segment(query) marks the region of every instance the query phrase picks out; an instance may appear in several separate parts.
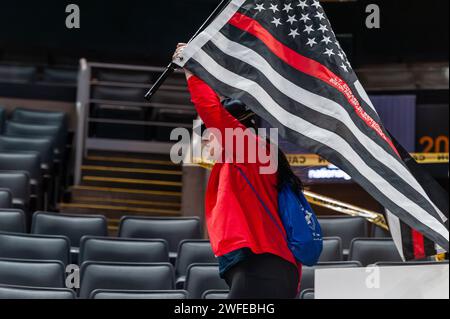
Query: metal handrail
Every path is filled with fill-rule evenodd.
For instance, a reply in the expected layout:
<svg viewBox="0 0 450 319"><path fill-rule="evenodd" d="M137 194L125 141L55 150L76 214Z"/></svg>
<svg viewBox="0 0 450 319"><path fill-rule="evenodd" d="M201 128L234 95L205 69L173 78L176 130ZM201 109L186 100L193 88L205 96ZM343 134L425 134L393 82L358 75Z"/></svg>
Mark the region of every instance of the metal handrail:
<svg viewBox="0 0 450 319"><path fill-rule="evenodd" d="M78 87L76 107L77 119L77 126L75 146L75 173L75 185L80 185L83 160L87 155L88 149L102 149L107 145L114 148L114 141L110 140L90 138L88 136L89 123L127 124L144 126L171 127L190 127L190 125L184 124L165 122L124 120L117 119L89 118L90 108L93 104L102 104L116 106L177 110L188 111L194 111L193 106L161 103L154 103L130 101L113 100L95 99L91 98L91 86L141 88L147 88L149 84L130 83L126 83L111 81L102 81L92 78L95 69L134 71L152 73L161 73L166 69L159 67L130 65L89 62L85 59L81 59L78 80ZM140 148L150 150L160 149L165 153L168 147L163 145L169 143L157 142L146 142L130 140L128 144L134 147L132 149ZM181 92L183 87L175 85L166 85L162 88L167 91L177 92ZM117 148L122 148L124 144L122 140L117 140ZM175 71L176 74L182 75L182 71Z"/></svg>

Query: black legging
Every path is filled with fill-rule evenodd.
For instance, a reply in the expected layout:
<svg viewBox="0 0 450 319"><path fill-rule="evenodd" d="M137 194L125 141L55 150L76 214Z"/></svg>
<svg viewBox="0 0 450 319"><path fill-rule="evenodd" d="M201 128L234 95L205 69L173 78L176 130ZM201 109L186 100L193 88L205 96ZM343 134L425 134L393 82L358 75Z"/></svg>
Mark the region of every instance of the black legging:
<svg viewBox="0 0 450 319"><path fill-rule="evenodd" d="M227 299L292 299L296 298L299 279L298 269L291 263L277 256L270 254L265 254L261 255L252 255L247 258L233 267L225 273L225 279L230 288L230 293Z"/></svg>

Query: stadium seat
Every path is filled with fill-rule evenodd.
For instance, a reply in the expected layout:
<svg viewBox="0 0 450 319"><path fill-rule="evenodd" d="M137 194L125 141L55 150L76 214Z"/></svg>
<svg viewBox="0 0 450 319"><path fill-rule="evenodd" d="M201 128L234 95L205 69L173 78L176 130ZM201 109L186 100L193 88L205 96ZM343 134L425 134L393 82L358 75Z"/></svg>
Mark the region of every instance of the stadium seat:
<svg viewBox="0 0 450 319"><path fill-rule="evenodd" d="M96 77L99 81L108 82L132 83L149 84L152 82L152 75L148 73L144 73L140 72L141 73L131 72L109 71L104 71L102 70L97 73Z"/></svg>
<svg viewBox="0 0 450 319"><path fill-rule="evenodd" d="M229 290L209 290L204 292L201 299L212 300L223 300L228 298Z"/></svg>
<svg viewBox="0 0 450 319"><path fill-rule="evenodd" d="M137 88L128 88L106 87L96 87L93 91L93 99L111 101L116 101L137 102L141 102L146 92L145 89Z"/></svg>
<svg viewBox="0 0 450 319"><path fill-rule="evenodd" d="M301 290L309 289L314 288L315 274L315 269L322 269L345 268L353 268L362 267L361 263L356 261L349 262L326 262L320 263L313 267L308 267L304 266L302 272L301 284L300 286Z"/></svg>
<svg viewBox="0 0 450 319"><path fill-rule="evenodd" d="M307 300L311 300L315 299L315 293L314 289L306 289L301 292L299 299Z"/></svg>
<svg viewBox="0 0 450 319"><path fill-rule="evenodd" d="M4 124L6 119L6 113L5 109L0 106L0 134L2 134L4 128Z"/></svg>
<svg viewBox="0 0 450 319"><path fill-rule="evenodd" d="M363 218L359 217L343 216L332 216L328 217L320 217L319 220L323 233L324 237L340 237L342 240L342 244L344 252L344 255L347 255L350 247L351 241L355 238L368 237L368 225L367 221Z"/></svg>
<svg viewBox="0 0 450 319"><path fill-rule="evenodd" d="M343 260L342 247L342 242L341 238L337 237L327 237L329 238L324 238L323 245L323 250L319 261L322 262L328 262L341 261Z"/></svg>
<svg viewBox="0 0 450 319"><path fill-rule="evenodd" d="M65 136L63 128L59 125L41 125L25 123L21 123L12 121L7 121L5 124L4 135L8 136L19 137L49 138L51 139L54 150L57 154L62 154L65 149L65 145L67 137Z"/></svg>
<svg viewBox="0 0 450 319"><path fill-rule="evenodd" d="M108 235L107 225L107 221L105 217L101 215L72 215L44 212L36 212L33 216L32 227L31 232L35 234L52 235L62 235L69 238L71 244L72 258L73 262L78 261L78 256L81 238L86 235L105 237Z"/></svg>
<svg viewBox="0 0 450 319"><path fill-rule="evenodd" d="M65 271L63 263L56 261L21 260L13 259L0 259L0 284L9 285L38 287L61 288L65 288Z"/></svg>
<svg viewBox="0 0 450 319"><path fill-rule="evenodd" d="M45 68L43 74L43 80L46 82L52 82L60 84L70 84L75 85L77 84L78 72L77 70L61 69Z"/></svg>
<svg viewBox="0 0 450 319"><path fill-rule="evenodd" d="M82 237L87 235L105 237L107 236L107 222L105 217L101 215L73 215L45 212L36 212L33 216L32 233L36 234L55 235L62 235L67 236L70 240L72 247L80 247L80 242Z"/></svg>
<svg viewBox="0 0 450 319"><path fill-rule="evenodd" d="M0 208L11 208L12 206L12 195L9 189L0 189Z"/></svg>
<svg viewBox="0 0 450 319"><path fill-rule="evenodd" d="M392 237L389 231L387 231L382 228L378 226L374 225L372 229L372 237L377 238L392 238Z"/></svg>
<svg viewBox="0 0 450 319"><path fill-rule="evenodd" d="M0 233L0 258L9 259L43 260L54 260L59 261L66 265L70 264L70 244L68 238L61 236L48 236L24 234Z"/></svg>
<svg viewBox="0 0 450 319"><path fill-rule="evenodd" d="M67 115L65 112L51 111L41 111L21 108L17 108L12 112L11 119L14 121L22 123L34 124L43 125L61 125L66 128L67 124Z"/></svg>
<svg viewBox="0 0 450 319"><path fill-rule="evenodd" d="M35 152L23 153L4 152L0 152L0 171L22 171L27 172L30 177L31 195L33 202L30 209L34 210L43 209L43 177L41 167L41 162L39 154Z"/></svg>
<svg viewBox="0 0 450 319"><path fill-rule="evenodd" d="M389 239L377 239L357 238L352 241L349 256L349 260L354 261L359 261L364 266L372 265L378 262L398 262L402 260L393 240Z"/></svg>
<svg viewBox="0 0 450 319"><path fill-rule="evenodd" d="M174 287L174 279L173 266L168 263L156 263L152 264L138 263L105 263L85 262L81 267L81 277L80 298L85 299L89 298L94 291L98 289L129 290L172 290Z"/></svg>
<svg viewBox="0 0 450 319"><path fill-rule="evenodd" d="M202 239L200 221L198 218L161 218L131 217L123 217L120 223L119 230L119 237L130 238L165 239L169 245L170 258L176 258L178 247L181 241L187 239Z"/></svg>
<svg viewBox="0 0 450 319"><path fill-rule="evenodd" d="M189 299L201 299L204 293L209 290L225 290L229 288L225 281L220 278L218 264L193 264L189 266L187 272L185 285L185 289L189 294Z"/></svg>
<svg viewBox="0 0 450 319"><path fill-rule="evenodd" d="M16 209L0 209L0 232L22 233L26 233L26 218L25 214L22 210Z"/></svg>
<svg viewBox="0 0 450 319"><path fill-rule="evenodd" d="M0 171L0 188L9 189L12 195L12 199L13 207L16 208L21 209L27 212L29 208L30 194L30 179L28 173L19 171Z"/></svg>
<svg viewBox="0 0 450 319"><path fill-rule="evenodd" d="M60 288L42 288L30 287L18 286L0 285L0 299L16 300L21 299L29 300L34 299L57 300L69 300L76 299L76 295L74 291L70 289Z"/></svg>
<svg viewBox="0 0 450 319"><path fill-rule="evenodd" d="M84 236L81 241L80 248L79 263L81 264L86 261L105 262L124 262L129 263L133 262L148 263L169 262L169 258L168 245L166 241L162 240L128 239Z"/></svg>
<svg viewBox="0 0 450 319"><path fill-rule="evenodd" d="M24 83L31 82L35 78L37 69L35 67L21 66L16 66L0 65L0 77L1 81L4 81L12 83Z"/></svg>
<svg viewBox="0 0 450 319"><path fill-rule="evenodd" d="M0 151L29 151L36 152L40 155L41 161L41 168L47 171L51 171L53 169L53 165L54 157L52 140L48 138L28 138L22 137L0 136Z"/></svg>
<svg viewBox="0 0 450 319"><path fill-rule="evenodd" d="M124 299L122 300L131 299L137 300L146 299L151 299L170 300L168 299L177 300L182 300L188 298L188 294L185 290L163 291L137 291L115 290L95 290L90 297L92 299L107 299L111 300L116 299Z"/></svg>
<svg viewBox="0 0 450 319"><path fill-rule="evenodd" d="M184 240L179 244L178 254L175 266L175 273L177 280L176 284L178 288L183 288L186 277L186 273L188 268L191 264L208 263L217 263L217 260L212 250L210 242L207 240Z"/></svg>

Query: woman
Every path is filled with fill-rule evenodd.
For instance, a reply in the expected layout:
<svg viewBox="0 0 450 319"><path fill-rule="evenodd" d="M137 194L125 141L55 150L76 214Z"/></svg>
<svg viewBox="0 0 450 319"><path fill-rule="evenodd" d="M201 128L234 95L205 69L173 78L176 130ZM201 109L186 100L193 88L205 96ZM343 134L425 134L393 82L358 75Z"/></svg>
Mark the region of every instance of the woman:
<svg viewBox="0 0 450 319"><path fill-rule="evenodd" d="M220 274L230 287L229 299L265 299L269 298L282 299L295 298L298 292L301 268L286 244L284 229L278 214L278 190L287 183L300 192L302 184L292 171L284 154L280 150L278 161L278 172L271 174L260 174L261 163L232 163L224 162L215 164L212 170L206 194L206 221L213 250L219 260ZM239 101L227 99L223 100L204 82L185 69L188 85L194 105L207 128L218 129L225 137L225 128L242 129L254 127L254 114ZM186 45L179 44L173 58L178 57ZM267 209L271 211L272 219L268 213ZM259 139L255 134L254 139Z"/></svg>

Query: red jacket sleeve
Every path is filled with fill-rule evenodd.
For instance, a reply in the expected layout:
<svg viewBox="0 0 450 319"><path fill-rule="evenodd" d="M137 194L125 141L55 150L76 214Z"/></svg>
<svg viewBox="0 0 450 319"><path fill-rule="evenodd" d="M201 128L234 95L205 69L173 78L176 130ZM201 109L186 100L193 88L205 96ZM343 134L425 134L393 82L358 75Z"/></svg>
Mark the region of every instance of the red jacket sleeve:
<svg viewBox="0 0 450 319"><path fill-rule="evenodd" d="M207 128L214 128L219 129L224 137L225 128L239 128L245 129L245 127L228 112L222 105L219 96L214 92L212 88L199 78L193 75L188 81L188 85L191 95L191 99L199 115Z"/></svg>

